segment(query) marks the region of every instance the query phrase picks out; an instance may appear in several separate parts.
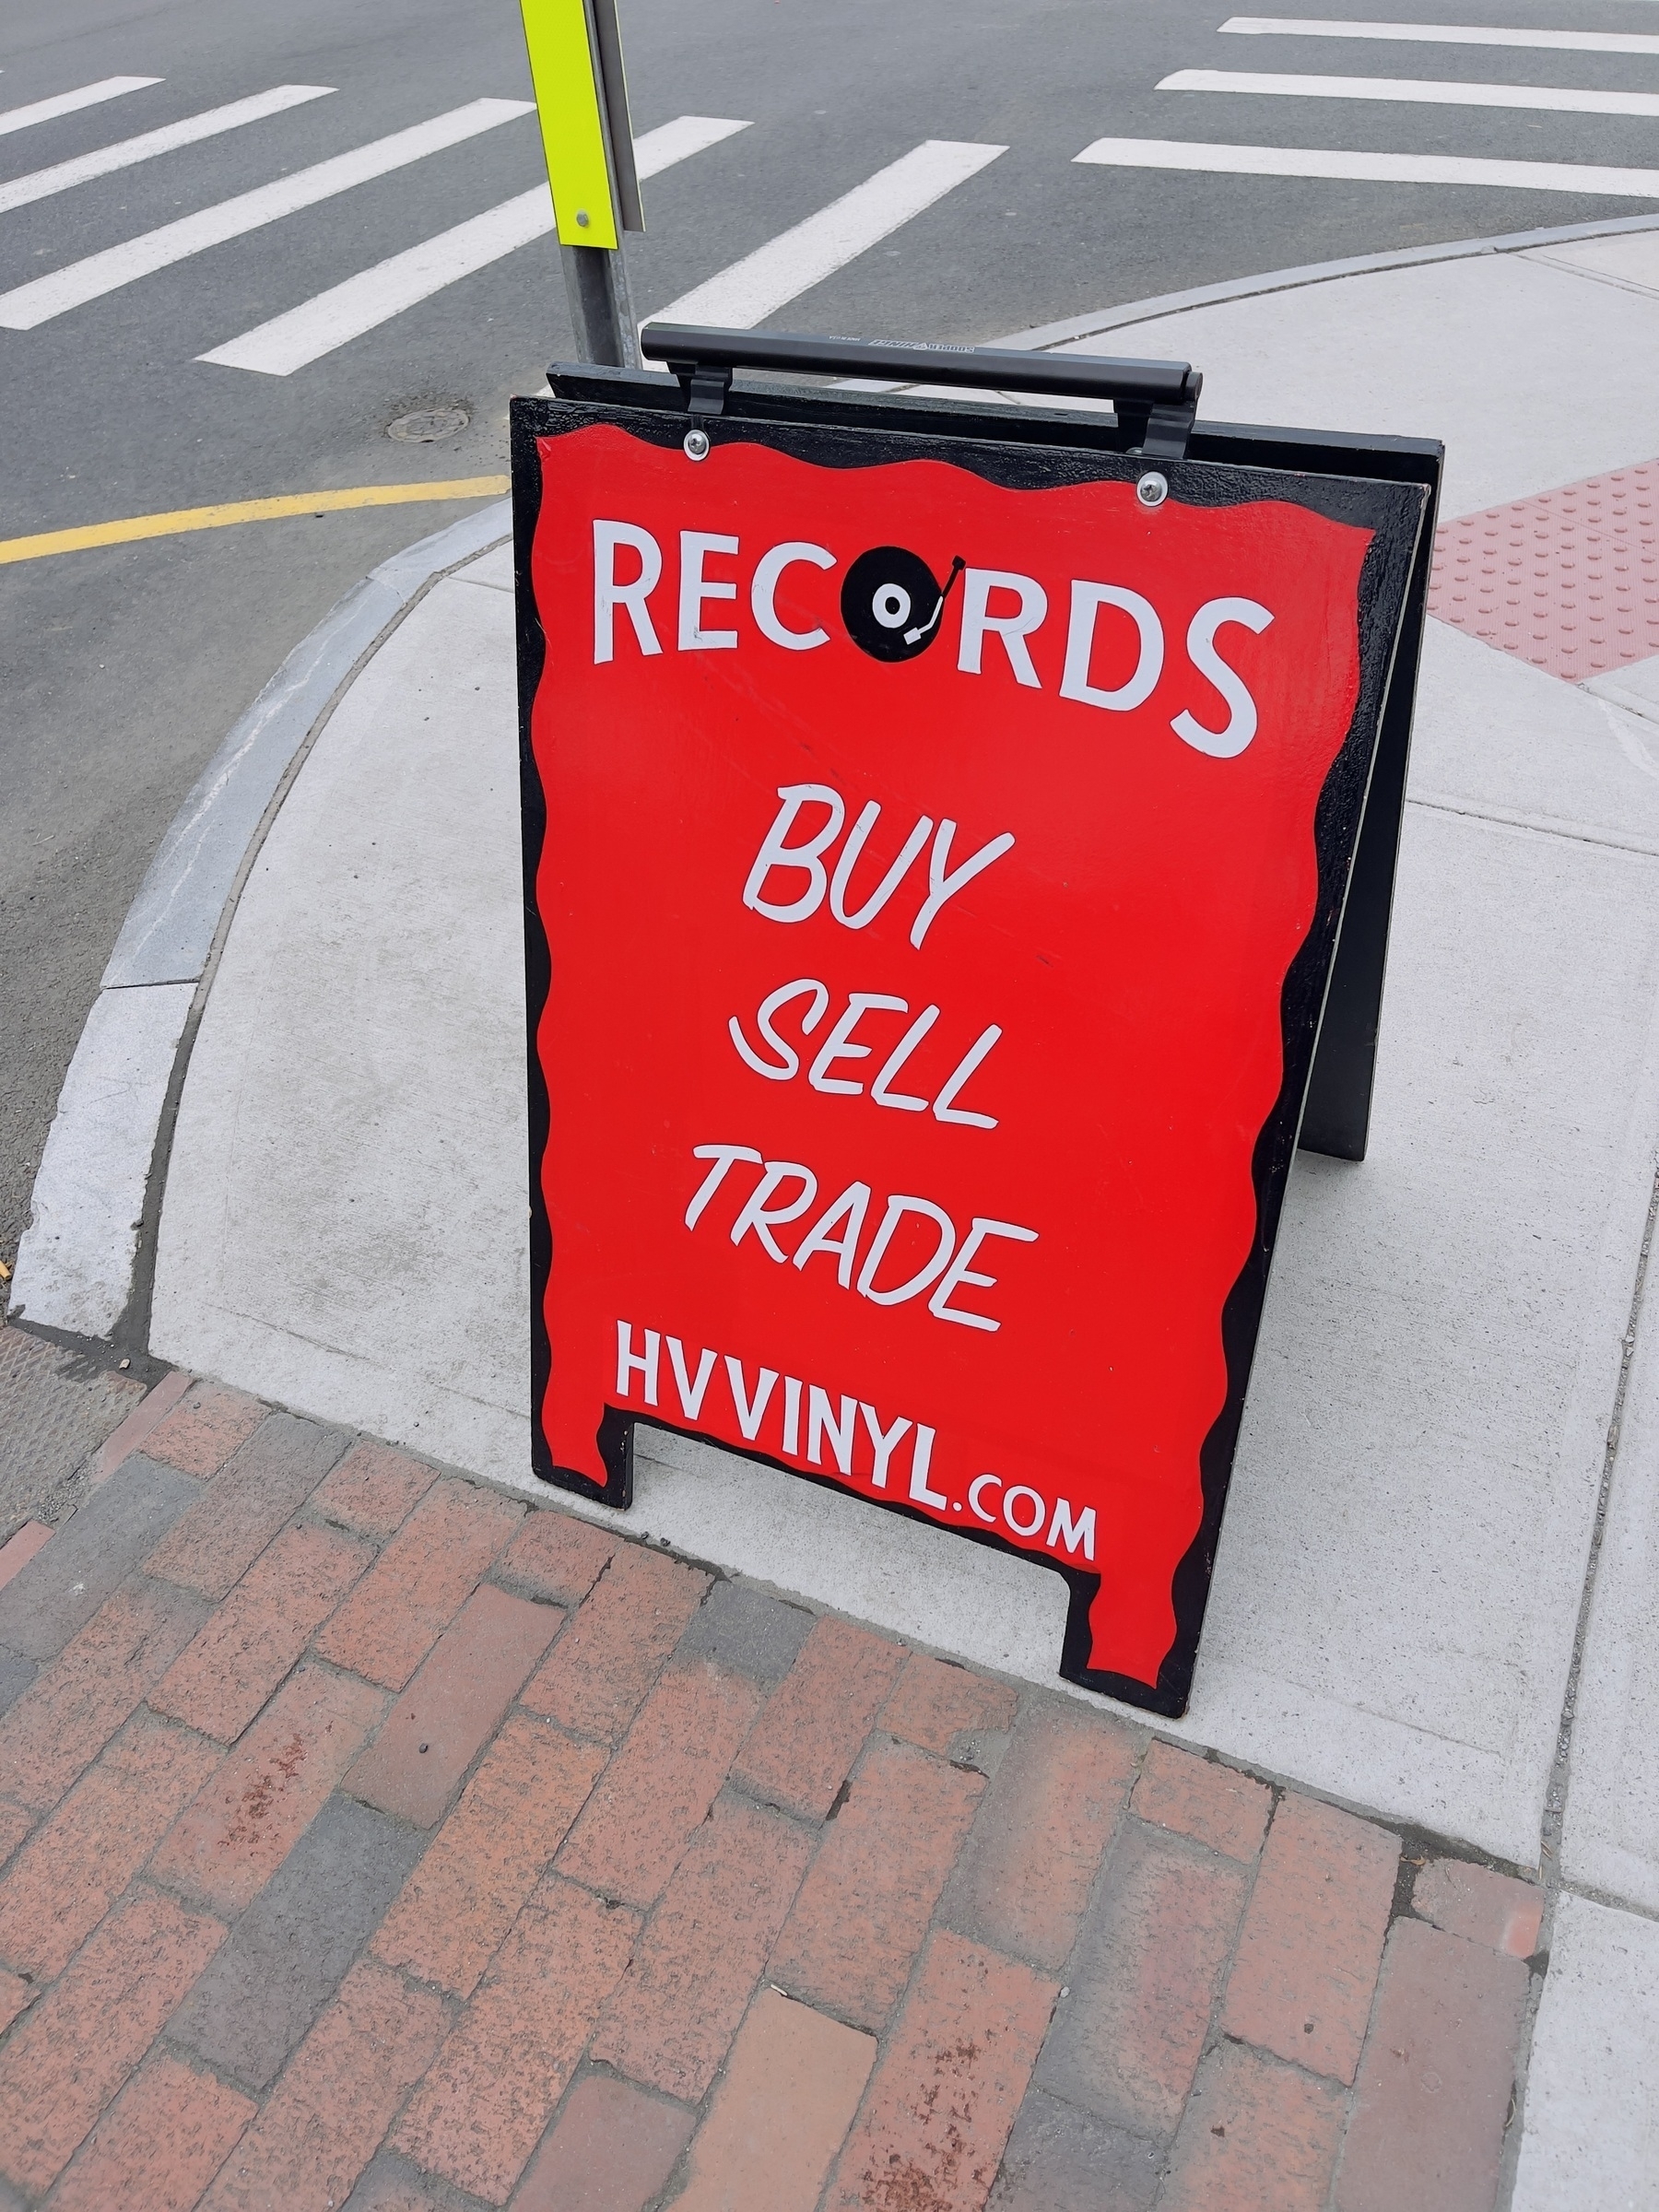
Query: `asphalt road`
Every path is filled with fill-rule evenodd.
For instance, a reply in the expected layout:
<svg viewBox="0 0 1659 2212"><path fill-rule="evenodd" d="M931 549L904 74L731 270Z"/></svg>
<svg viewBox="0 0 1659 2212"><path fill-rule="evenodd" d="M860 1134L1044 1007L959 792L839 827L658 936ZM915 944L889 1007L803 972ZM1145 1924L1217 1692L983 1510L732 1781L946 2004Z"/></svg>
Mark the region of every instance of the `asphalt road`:
<svg viewBox="0 0 1659 2212"><path fill-rule="evenodd" d="M647 183L648 237L629 244L636 307L659 309L929 138L1006 146L1006 154L772 317L775 327L969 342L1204 282L1338 255L1641 212L1655 201L1456 185L1253 178L1077 166L1077 153L1103 135L1658 166L1659 118L1156 89L1177 68L1315 73L1659 91L1659 58L1489 46L1223 36L1216 0L621 0L636 129L702 113L750 126ZM0 540L114 517L323 488L475 477L504 466L506 405L571 344L554 245L530 243L288 376L257 375L195 358L386 257L529 189L542 173L535 118L526 115L93 299L31 329L0 328ZM427 504L260 524L0 566L0 1256L12 1257L59 1087L121 920L166 825L202 764L286 653L372 562L465 510ZM9 0L0 22L0 296L167 222L480 98L529 98L514 0ZM9 208L4 182L285 83L334 88L276 114ZM1659 32L1649 0L1415 0L1413 21ZM120 75L162 81L12 131L12 111ZM388 441L389 422L432 406L464 409L468 427L434 446Z"/></svg>

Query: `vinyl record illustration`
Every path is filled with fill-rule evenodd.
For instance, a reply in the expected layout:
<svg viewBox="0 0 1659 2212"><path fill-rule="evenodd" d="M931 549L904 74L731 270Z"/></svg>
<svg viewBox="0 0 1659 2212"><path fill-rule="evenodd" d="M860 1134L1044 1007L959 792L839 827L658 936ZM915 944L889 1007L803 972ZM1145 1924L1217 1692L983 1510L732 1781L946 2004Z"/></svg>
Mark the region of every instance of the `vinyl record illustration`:
<svg viewBox="0 0 1659 2212"><path fill-rule="evenodd" d="M882 662L904 662L922 653L937 635L945 601L964 563L957 559L943 588L919 556L902 547L884 546L865 552L850 565L841 594L841 615L850 637L864 653Z"/></svg>

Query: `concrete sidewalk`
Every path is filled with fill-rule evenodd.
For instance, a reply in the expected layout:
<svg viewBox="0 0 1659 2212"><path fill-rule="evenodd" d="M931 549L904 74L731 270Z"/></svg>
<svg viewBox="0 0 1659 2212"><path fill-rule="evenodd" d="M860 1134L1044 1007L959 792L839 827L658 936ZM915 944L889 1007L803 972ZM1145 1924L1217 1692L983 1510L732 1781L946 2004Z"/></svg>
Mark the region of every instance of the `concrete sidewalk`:
<svg viewBox="0 0 1659 2212"><path fill-rule="evenodd" d="M1465 2194L1337 2194L1341 2204L1490 2205L1499 2187L1527 2212L1659 2203L1659 1687L1651 1558L1659 1555L1659 1353L1641 1311L1659 1135L1659 230L1258 288L1138 321L1111 315L1043 340L1197 362L1208 417L1437 436L1449 446L1444 534L1420 700L1371 1155L1360 1168L1301 1159L1285 1216L1190 1715L1166 1733L1369 1817L1364 1825L1541 1881L1547 1972L1506 2157ZM148 1348L181 1368L521 1492L528 1468L523 1021L511 570L479 517L295 754L214 957L185 974L144 971L166 1052L190 1042L159 1218ZM689 1443L653 1436L634 1513L604 1538L644 1536L902 1644L963 1663L1119 1743L1145 1733L1051 1679L1063 1600L1053 1577ZM65 1282L43 1236L22 1253L13 1309L50 1319ZM1223 2008L1213 2015L1204 2068L1242 2065ZM1181 2195L1176 2160L1159 2203L1251 2203L1236 2181L1210 2197ZM54 1130L61 1172L103 1089Z"/></svg>

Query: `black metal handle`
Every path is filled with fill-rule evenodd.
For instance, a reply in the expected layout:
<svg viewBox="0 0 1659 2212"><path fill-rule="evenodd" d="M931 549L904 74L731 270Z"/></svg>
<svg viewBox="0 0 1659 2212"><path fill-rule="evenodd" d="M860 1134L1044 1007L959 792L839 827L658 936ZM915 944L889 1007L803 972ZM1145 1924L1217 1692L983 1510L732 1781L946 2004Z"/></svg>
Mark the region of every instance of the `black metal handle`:
<svg viewBox="0 0 1659 2212"><path fill-rule="evenodd" d="M983 347L962 349L769 333L740 332L664 324L645 325L639 337L641 355L663 362L686 383L700 371L767 370L913 383L934 383L1124 402L1147 406L1195 408L1203 380L1189 363L1029 352Z"/></svg>

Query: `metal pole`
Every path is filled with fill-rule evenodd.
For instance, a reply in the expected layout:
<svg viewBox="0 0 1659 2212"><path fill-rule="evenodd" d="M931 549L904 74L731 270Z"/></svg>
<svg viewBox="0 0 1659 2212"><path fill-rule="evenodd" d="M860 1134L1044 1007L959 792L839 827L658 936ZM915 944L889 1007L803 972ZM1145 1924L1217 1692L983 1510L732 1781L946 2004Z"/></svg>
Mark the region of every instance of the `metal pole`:
<svg viewBox="0 0 1659 2212"><path fill-rule="evenodd" d="M561 244L560 253L579 359L619 368L638 368L637 327L631 306L621 239L615 249Z"/></svg>
<svg viewBox="0 0 1659 2212"><path fill-rule="evenodd" d="M623 234L644 229L614 0L520 0L578 358L619 368L638 368L637 333L623 256Z"/></svg>

